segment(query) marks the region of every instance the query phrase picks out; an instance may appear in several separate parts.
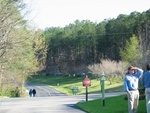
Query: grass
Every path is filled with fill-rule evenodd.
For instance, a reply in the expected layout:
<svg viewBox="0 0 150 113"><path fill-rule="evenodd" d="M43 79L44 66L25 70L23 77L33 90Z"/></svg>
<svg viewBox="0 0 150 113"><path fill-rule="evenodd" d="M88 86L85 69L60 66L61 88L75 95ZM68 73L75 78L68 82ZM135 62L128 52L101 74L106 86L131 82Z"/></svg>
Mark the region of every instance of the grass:
<svg viewBox="0 0 150 113"><path fill-rule="evenodd" d="M69 77L61 76L42 76L36 75L38 76L31 76L28 80L28 81L44 84L54 88L58 90L67 94L68 95L72 95L72 88L76 86L79 90L77 94L85 94L85 88L82 83L82 82L85 77L75 77L69 76L71 77L67 76ZM106 80L105 82L105 86L106 92L123 91L123 80L118 79L114 78L113 81L113 82L110 86L110 82ZM89 93L100 93L101 89L100 84L100 80L98 80L94 78L90 78L91 82L91 86L88 89Z"/></svg>
<svg viewBox="0 0 150 113"><path fill-rule="evenodd" d="M102 103L100 99L90 101L83 103L79 103L75 105L82 109L89 113L128 113L128 107L127 102L128 104L127 100L124 100L124 96L126 95L120 95L122 96L110 97L105 99L105 106L102 106ZM138 112L136 113L146 113L146 105L145 100L140 100L139 103Z"/></svg>

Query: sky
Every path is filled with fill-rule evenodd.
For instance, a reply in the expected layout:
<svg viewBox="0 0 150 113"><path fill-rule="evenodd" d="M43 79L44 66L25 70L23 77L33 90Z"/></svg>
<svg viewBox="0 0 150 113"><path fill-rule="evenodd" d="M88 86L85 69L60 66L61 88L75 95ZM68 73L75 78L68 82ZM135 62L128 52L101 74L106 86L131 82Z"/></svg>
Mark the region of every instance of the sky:
<svg viewBox="0 0 150 113"><path fill-rule="evenodd" d="M31 11L30 12L26 18L27 19L29 20L30 24L36 26L37 28L44 29L48 27L66 27L64 26L71 24L69 23L74 23L74 21L78 19L78 20L82 21L83 20L90 20L90 21L98 23L104 20L104 19L115 18L120 14L125 14L129 15L131 12L135 11L142 12L147 10L150 9L150 0L25 0L25 4L26 2L28 5L27 9Z"/></svg>

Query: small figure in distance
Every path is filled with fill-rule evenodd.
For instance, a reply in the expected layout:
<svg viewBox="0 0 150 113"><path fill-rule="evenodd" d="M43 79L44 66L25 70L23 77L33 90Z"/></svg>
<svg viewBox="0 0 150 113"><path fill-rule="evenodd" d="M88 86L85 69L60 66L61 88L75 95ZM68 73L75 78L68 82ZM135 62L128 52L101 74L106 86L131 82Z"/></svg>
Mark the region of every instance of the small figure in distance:
<svg viewBox="0 0 150 113"><path fill-rule="evenodd" d="M36 90L34 89L33 89L33 96L34 98L36 94Z"/></svg>
<svg viewBox="0 0 150 113"><path fill-rule="evenodd" d="M34 90L30 89L29 94L30 97L34 96L33 95L33 91Z"/></svg>

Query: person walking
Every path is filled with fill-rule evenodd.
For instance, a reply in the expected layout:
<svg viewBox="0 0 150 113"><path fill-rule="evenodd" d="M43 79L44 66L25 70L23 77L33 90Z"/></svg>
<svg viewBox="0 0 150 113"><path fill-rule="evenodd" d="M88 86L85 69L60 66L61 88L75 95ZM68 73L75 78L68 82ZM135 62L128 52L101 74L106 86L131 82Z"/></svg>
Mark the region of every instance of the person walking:
<svg viewBox="0 0 150 113"><path fill-rule="evenodd" d="M34 96L33 95L33 90L31 88L29 92L30 97Z"/></svg>
<svg viewBox="0 0 150 113"><path fill-rule="evenodd" d="M142 83L145 89L146 101L147 113L150 113L150 64L149 64L146 66L147 70L143 75L142 79Z"/></svg>
<svg viewBox="0 0 150 113"><path fill-rule="evenodd" d="M34 98L36 94L36 90L34 89L33 89L33 94Z"/></svg>
<svg viewBox="0 0 150 113"><path fill-rule="evenodd" d="M128 107L129 113L136 113L137 111L139 101L139 97L138 84L140 78L143 73L143 70L137 67L130 66L128 69L128 73L127 73L125 78L124 81L124 91L128 92L127 93L128 101Z"/></svg>

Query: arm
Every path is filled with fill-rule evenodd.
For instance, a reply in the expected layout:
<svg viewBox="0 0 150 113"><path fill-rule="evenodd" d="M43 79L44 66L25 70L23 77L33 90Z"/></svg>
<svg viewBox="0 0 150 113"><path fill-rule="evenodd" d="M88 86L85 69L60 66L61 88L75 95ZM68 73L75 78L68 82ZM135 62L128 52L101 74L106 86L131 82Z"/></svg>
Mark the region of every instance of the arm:
<svg viewBox="0 0 150 113"><path fill-rule="evenodd" d="M128 89L127 81L125 77L124 82L124 91L128 91L126 92L130 91Z"/></svg>
<svg viewBox="0 0 150 113"><path fill-rule="evenodd" d="M127 79L125 77L124 82L124 91L129 94L130 94L130 92L128 86Z"/></svg>
<svg viewBox="0 0 150 113"><path fill-rule="evenodd" d="M142 77L142 84L144 88L144 74Z"/></svg>
<svg viewBox="0 0 150 113"><path fill-rule="evenodd" d="M143 73L143 70L137 67L134 67L135 70L139 70L138 71L136 74L136 75L139 79L142 75Z"/></svg>

